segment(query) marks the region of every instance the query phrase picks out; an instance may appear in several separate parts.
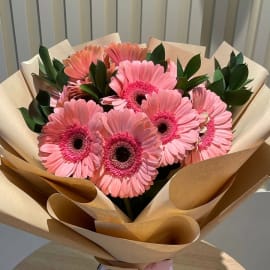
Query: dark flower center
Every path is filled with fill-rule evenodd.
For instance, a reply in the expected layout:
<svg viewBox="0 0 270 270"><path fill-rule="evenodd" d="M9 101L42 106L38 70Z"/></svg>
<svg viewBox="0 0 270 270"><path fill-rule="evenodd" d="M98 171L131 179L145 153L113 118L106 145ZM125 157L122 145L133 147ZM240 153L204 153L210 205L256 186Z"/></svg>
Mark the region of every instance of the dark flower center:
<svg viewBox="0 0 270 270"><path fill-rule="evenodd" d="M82 148L83 144L83 140L80 138L75 138L73 142L73 147L78 150Z"/></svg>
<svg viewBox="0 0 270 270"><path fill-rule="evenodd" d="M117 148L115 153L116 159L120 162L126 162L129 158L131 155L130 151L125 147L121 147L123 146Z"/></svg>
<svg viewBox="0 0 270 270"><path fill-rule="evenodd" d="M136 97L136 101L140 106L142 103L142 101L146 99L144 94L138 94Z"/></svg>
<svg viewBox="0 0 270 270"><path fill-rule="evenodd" d="M166 132L168 128L166 124L165 123L161 123L158 125L158 129L159 133L165 133Z"/></svg>

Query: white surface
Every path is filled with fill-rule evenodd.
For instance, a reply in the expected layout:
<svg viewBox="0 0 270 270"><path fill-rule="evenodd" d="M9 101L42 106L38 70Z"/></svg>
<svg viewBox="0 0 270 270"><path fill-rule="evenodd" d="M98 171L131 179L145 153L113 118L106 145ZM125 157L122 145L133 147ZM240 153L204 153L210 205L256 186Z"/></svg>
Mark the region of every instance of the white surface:
<svg viewBox="0 0 270 270"><path fill-rule="evenodd" d="M34 251L40 247L48 242L47 240L43 239L16 229L0 224L0 270L11 270L22 260Z"/></svg>
<svg viewBox="0 0 270 270"><path fill-rule="evenodd" d="M231 214L204 239L208 241L229 254L242 264L248 270L269 270L270 260L269 252L270 248L270 213L269 209L270 203L270 192L261 192L253 195ZM0 224L0 270L11 270L24 258L43 245L47 243L47 240L35 236Z"/></svg>

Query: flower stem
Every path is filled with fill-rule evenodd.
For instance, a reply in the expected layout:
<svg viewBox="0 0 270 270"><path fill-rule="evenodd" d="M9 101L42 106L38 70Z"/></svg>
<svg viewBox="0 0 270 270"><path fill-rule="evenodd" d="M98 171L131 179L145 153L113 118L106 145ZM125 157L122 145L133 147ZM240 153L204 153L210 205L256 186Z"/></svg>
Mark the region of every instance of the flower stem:
<svg viewBox="0 0 270 270"><path fill-rule="evenodd" d="M133 218L134 218L132 209L130 199L128 198L124 198L123 200L126 212L126 213L131 220L133 220Z"/></svg>

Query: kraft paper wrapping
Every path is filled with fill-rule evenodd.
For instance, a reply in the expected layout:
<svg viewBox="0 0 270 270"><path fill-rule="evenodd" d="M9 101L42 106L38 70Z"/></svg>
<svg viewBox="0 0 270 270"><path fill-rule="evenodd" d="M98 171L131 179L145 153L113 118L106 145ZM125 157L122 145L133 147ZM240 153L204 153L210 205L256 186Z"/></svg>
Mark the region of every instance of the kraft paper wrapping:
<svg viewBox="0 0 270 270"><path fill-rule="evenodd" d="M161 260L172 257L187 245L196 240L199 235L199 226L192 218L186 217L171 217L171 219L166 221L160 219L148 223L135 224L129 223L132 229L121 224L107 224L108 228L105 229L105 223L103 223L102 229L103 234L93 231L91 222L93 222L88 215L88 220L83 211L82 211L69 201L59 194L53 194L48 201L48 211L50 215L61 222L92 241L101 246L111 255L118 260L130 263L148 263ZM148 228L147 231L141 232L139 236L135 236L134 233L140 225L143 228ZM139 237L148 243L131 240L130 239ZM117 237L106 234L108 230ZM124 235L129 238L123 239L123 234ZM125 229L123 233L120 228ZM162 231L162 227L167 232Z"/></svg>
<svg viewBox="0 0 270 270"><path fill-rule="evenodd" d="M88 241L54 219L52 219L45 209L35 200L30 196L33 196L33 192L30 187L28 190L20 187L24 180L18 175L12 172L5 170L1 166L0 177L1 184L0 187L0 219L2 223L15 227L40 236L57 242L96 256L105 258L109 260L114 258L98 246L90 241Z"/></svg>
<svg viewBox="0 0 270 270"><path fill-rule="evenodd" d="M248 59L250 75L253 79L252 90L255 94L248 107L243 109L238 116L233 147L230 154L186 167L177 172L134 222L129 223L127 217L88 181L56 177L45 172L38 163L36 135L29 131L17 109L20 105L27 107L35 93L30 74L37 71L37 56L30 61L22 64L22 72L18 72L0 85L0 127L1 145L6 148L2 152L2 164L0 174L0 188L5 195L0 198L0 221L91 254L113 265L134 268L140 268L139 264L143 264L173 257L180 250L197 239L199 235L199 223L203 234L216 224L242 200L259 186L270 172L270 154L269 145L260 145L269 135L270 127L269 120L270 106L268 106L269 89L263 85L267 74L265 69ZM174 60L178 57L184 65L194 55L198 53L204 56L205 48L164 42L167 57ZM64 41L50 49L50 54L59 59L67 57L73 50L68 42ZM223 64L227 64L231 48L224 42L214 55ZM204 74L213 72L213 59L202 58L203 67L198 74ZM119 34L113 34L92 42L106 45L112 42L120 42ZM164 238L157 238L162 228L168 233ZM149 42L150 49L159 41L152 38ZM22 136L16 136L14 130L19 130ZM75 47L80 49L87 44ZM268 162L260 160L264 157Z"/></svg>
<svg viewBox="0 0 270 270"><path fill-rule="evenodd" d="M166 58L170 59L176 62L178 58L184 68L188 62L194 55L199 54L201 55L201 67L197 73L195 75L199 75L212 74L214 67L213 61L208 59L204 57L205 51L205 47L193 45L192 46L188 48L188 47L189 46L180 44L176 45L173 43L162 41L155 38L150 38L147 45L149 51L151 51L162 42L162 43L165 48L165 54Z"/></svg>

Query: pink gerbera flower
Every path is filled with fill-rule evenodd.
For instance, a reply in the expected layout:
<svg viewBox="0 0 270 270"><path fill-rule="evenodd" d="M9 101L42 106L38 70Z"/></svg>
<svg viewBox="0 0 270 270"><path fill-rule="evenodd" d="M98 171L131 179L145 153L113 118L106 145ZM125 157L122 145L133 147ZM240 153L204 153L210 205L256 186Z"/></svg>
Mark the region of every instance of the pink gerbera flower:
<svg viewBox="0 0 270 270"><path fill-rule="evenodd" d="M161 89L173 89L176 84L176 77L175 70L171 66L170 70L172 71L164 72L164 67L158 64L154 66L154 63L150 61L142 61L144 62L136 61L131 62L129 61L124 61L120 63L118 71L116 77L113 77L111 82L110 87L116 92L117 96L109 97L103 99L103 103L106 104L113 105L116 109L131 108L136 111L141 111L141 102L145 99L146 95L151 94L157 92Z"/></svg>
<svg viewBox="0 0 270 270"><path fill-rule="evenodd" d="M152 184L158 172L159 161L161 152L161 143L157 134L157 131L148 118L144 113L135 113L133 110L125 109L121 111L112 110L102 117L103 127L102 133L104 141L104 151L102 167L93 175L92 180L106 195L110 194L114 197L124 198L137 196L145 192Z"/></svg>
<svg viewBox="0 0 270 270"><path fill-rule="evenodd" d="M198 142L196 147L189 155L184 162L187 164L195 163L200 161L219 156L224 155L230 150L233 136L232 131L232 113L226 110L227 106L215 93L210 91L205 88L206 87L202 85L193 89L191 95L192 100L193 104L193 108L196 109L200 116L200 134Z"/></svg>
<svg viewBox="0 0 270 270"><path fill-rule="evenodd" d="M84 80L89 74L89 68L92 62L93 63L97 64L97 60L103 60L104 51L102 47L90 45L79 51L75 53L65 60L64 61L65 67L64 71L68 76L74 80Z"/></svg>
<svg viewBox="0 0 270 270"><path fill-rule="evenodd" d="M127 60L132 61L137 60L141 61L145 60L147 52L147 48L140 48L138 44L124 43L113 43L108 46L105 50L105 51L113 62L118 66L121 61Z"/></svg>
<svg viewBox="0 0 270 270"><path fill-rule="evenodd" d="M142 111L146 113L158 130L162 143L163 150L161 156L161 166L171 165L174 163L181 162L186 156L188 151L192 150L198 139L199 133L199 124L197 112L192 108L192 104L188 98L184 97L176 90L164 90L157 93L153 93L151 96L147 96L146 100L143 101L142 106Z"/></svg>
<svg viewBox="0 0 270 270"><path fill-rule="evenodd" d="M102 156L102 138L99 132L100 126L100 121L97 120L102 111L101 107L92 101L87 102L81 99L76 101L74 99L69 102L65 102L63 107L55 108L55 112L49 115L49 122L43 127L42 132L38 139L39 141L39 154L43 165L48 171L56 175L65 177L72 176L78 178L83 178L92 177L93 171L100 167Z"/></svg>
<svg viewBox="0 0 270 270"><path fill-rule="evenodd" d="M89 100L89 94L81 90L80 86L83 84L86 84L87 82L79 80L73 82L69 80L68 84L63 87L63 90L60 95L58 100L57 101L56 106L59 107L64 105L64 102L69 101L72 99L82 99Z"/></svg>

